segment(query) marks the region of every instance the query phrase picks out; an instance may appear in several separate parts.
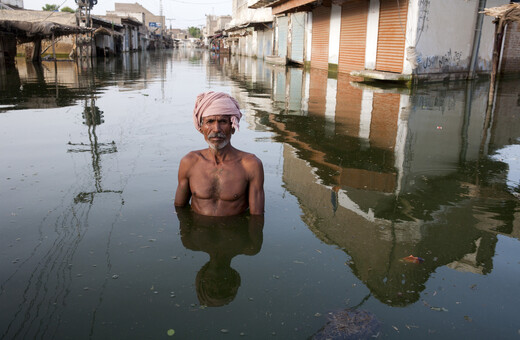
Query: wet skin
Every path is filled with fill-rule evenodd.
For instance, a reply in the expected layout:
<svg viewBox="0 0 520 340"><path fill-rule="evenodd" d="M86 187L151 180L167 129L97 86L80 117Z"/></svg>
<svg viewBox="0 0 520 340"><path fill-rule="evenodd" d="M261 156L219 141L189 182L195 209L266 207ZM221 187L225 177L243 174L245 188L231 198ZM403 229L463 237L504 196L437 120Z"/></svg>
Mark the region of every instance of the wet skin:
<svg viewBox="0 0 520 340"><path fill-rule="evenodd" d="M185 206L189 204L191 198L191 207L198 214L210 216L230 216L239 214L249 209L250 213L254 215L264 214L264 193L263 186L264 176L262 163L255 155L238 150L231 145L230 140L234 130L231 125L230 117L223 115L204 117L201 126L204 137L209 147L202 150L192 151L182 158L179 168L178 180L179 182L175 197L175 206Z"/></svg>

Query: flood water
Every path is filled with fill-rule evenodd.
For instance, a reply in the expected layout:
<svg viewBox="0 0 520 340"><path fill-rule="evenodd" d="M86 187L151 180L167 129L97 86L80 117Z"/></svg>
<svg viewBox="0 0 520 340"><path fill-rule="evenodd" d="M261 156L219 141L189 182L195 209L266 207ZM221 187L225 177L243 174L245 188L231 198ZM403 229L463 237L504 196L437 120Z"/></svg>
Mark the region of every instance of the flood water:
<svg viewBox="0 0 520 340"><path fill-rule="evenodd" d="M17 70L0 76L0 189L0 339L155 339L240 338L323 339L352 333L354 338L518 338L520 331L518 299L520 295L520 80L501 81L492 108L487 110L488 82L435 84L410 90L356 83L344 76L330 78L322 71L275 67L250 58L218 57L196 49L125 55L119 59L97 61L94 67L70 62L45 63L39 68L18 59ZM232 140L234 147L257 154L265 168L266 213L263 221L247 215L230 218L204 218L173 207L179 161L188 151L206 147L202 136L193 127L192 112L196 94L210 90L228 92L237 98L245 115ZM410 255L424 259L416 263L402 259Z"/></svg>

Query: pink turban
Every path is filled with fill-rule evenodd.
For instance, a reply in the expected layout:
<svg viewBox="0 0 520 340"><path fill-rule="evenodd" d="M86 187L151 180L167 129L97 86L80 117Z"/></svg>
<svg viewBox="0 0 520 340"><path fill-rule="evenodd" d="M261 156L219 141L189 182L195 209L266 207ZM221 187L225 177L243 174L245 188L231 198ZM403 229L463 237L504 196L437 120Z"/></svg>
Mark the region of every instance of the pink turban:
<svg viewBox="0 0 520 340"><path fill-rule="evenodd" d="M232 97L226 93L209 91L209 92L202 93L197 96L193 113L193 119L196 129L201 132L201 126L202 118L204 117L216 115L230 115L232 126L235 130L239 131L239 121L242 115L239 108L238 102Z"/></svg>

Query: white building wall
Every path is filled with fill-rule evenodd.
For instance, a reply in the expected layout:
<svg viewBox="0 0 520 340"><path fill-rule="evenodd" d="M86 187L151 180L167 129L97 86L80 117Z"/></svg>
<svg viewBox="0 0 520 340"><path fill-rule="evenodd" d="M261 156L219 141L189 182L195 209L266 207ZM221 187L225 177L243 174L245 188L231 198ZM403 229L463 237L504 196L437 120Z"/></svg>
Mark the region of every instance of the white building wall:
<svg viewBox="0 0 520 340"><path fill-rule="evenodd" d="M230 27L242 25L247 23L256 22L268 22L273 21L272 11L270 7L266 8L252 9L247 7L257 2L257 0L233 0L232 7L232 19L230 23Z"/></svg>
<svg viewBox="0 0 520 340"><path fill-rule="evenodd" d="M368 16L367 21L367 34L366 38L365 61L365 68L369 70L374 70L376 65L377 46L379 17L380 7L380 0L370 0Z"/></svg>
<svg viewBox="0 0 520 340"><path fill-rule="evenodd" d="M339 48L341 28L341 6L332 4L331 11L330 25L329 42L329 50L328 63L338 65L339 59Z"/></svg>
<svg viewBox="0 0 520 340"><path fill-rule="evenodd" d="M417 56L416 49L417 39L418 25L423 21L424 17L420 18L419 15L419 0L411 0L409 3L408 8L406 28L405 49L403 68L402 74L411 74L418 66Z"/></svg>
<svg viewBox="0 0 520 340"><path fill-rule="evenodd" d="M305 30L306 31L305 36L306 47L305 48L305 62L310 62L311 60L312 46L312 21L313 19L312 12L308 12L307 15L307 22Z"/></svg>
<svg viewBox="0 0 520 340"><path fill-rule="evenodd" d="M419 74L430 73L441 73L468 72L471 57L474 34L478 11L478 0L441 0L427 2L421 1L418 10L418 20L416 38L416 50L418 58L417 70ZM492 18L487 17L484 21L480 45L480 56L477 69L490 71L494 28L491 23ZM505 0L488 0L485 7L492 7L510 3Z"/></svg>

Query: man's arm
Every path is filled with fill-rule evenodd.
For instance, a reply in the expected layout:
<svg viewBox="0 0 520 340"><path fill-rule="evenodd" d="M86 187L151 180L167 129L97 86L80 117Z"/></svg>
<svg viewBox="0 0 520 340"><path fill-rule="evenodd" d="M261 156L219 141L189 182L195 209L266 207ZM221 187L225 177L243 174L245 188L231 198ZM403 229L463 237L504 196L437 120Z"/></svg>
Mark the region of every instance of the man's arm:
<svg viewBox="0 0 520 340"><path fill-rule="evenodd" d="M189 154L182 158L179 166L178 177L178 185L175 196L174 205L178 207L182 206L186 206L189 202L192 194L190 189L189 182L188 172L194 162L194 157Z"/></svg>
<svg viewBox="0 0 520 340"><path fill-rule="evenodd" d="M248 161L249 183L249 191L248 195L250 215L260 215L264 214L265 195L263 186L264 182L264 172L262 162L255 155Z"/></svg>

